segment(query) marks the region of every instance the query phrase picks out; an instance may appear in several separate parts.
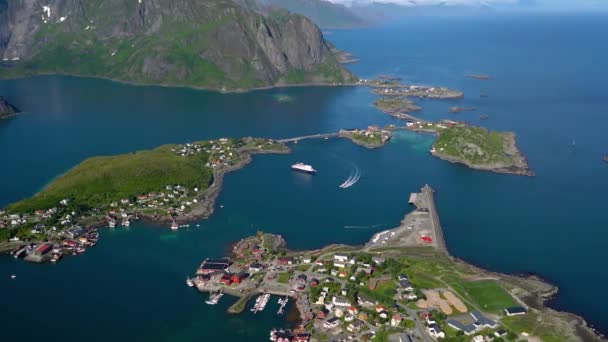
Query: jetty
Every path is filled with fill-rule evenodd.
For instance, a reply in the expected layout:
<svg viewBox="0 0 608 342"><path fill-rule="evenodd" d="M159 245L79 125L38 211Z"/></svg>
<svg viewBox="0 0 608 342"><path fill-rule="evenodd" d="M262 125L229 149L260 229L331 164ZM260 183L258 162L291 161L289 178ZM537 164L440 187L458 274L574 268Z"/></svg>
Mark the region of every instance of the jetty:
<svg viewBox="0 0 608 342"><path fill-rule="evenodd" d="M401 222L400 226L392 229L376 233L366 245L366 249L372 251L377 248L394 247L421 247L425 246L432 247L438 252L447 254L447 249L434 197L434 189L428 185L424 185L419 192L410 194L408 203L415 206L416 210L407 214Z"/></svg>

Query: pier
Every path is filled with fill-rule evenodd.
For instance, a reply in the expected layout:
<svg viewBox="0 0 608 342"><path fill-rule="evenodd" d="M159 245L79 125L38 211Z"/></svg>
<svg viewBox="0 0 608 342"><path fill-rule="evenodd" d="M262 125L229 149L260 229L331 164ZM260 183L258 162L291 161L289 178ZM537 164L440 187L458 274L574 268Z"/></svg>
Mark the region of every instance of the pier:
<svg viewBox="0 0 608 342"><path fill-rule="evenodd" d="M434 197L434 190L427 183L421 190L420 194L426 196L423 196L427 203L427 208L429 212L431 220L431 224L433 229L436 241L437 249L440 251L447 253L447 249L437 209Z"/></svg>

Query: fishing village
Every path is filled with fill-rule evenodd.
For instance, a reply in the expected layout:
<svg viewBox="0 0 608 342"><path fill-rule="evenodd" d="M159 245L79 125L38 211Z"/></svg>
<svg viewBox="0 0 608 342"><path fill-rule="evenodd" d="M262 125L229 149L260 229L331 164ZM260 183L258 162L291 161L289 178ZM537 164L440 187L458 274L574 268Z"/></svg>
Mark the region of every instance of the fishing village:
<svg viewBox="0 0 608 342"><path fill-rule="evenodd" d="M497 274L485 271L452 258L448 254L434 198L434 190L427 185L418 192L410 194L408 203L416 208L405 216L399 227L377 233L363 246L332 245L315 251L291 251L286 248L286 242L281 236L260 232L254 236L240 240L232 247L230 255L222 259L204 259L191 277L186 278L187 285L204 294L203 299L208 305L215 305L225 295L239 298L227 311L232 314L253 314L266 309L267 305L276 301L279 306L277 314L283 314L286 303L293 301L301 319L293 327L277 327L269 332L269 340L277 341L432 341L457 337L470 341L508 341L531 337L535 334L569 336L573 331L562 314L546 309L542 304L545 297L555 293L554 287L539 280ZM544 324L533 331L528 331L529 323L537 320L541 314Z"/></svg>

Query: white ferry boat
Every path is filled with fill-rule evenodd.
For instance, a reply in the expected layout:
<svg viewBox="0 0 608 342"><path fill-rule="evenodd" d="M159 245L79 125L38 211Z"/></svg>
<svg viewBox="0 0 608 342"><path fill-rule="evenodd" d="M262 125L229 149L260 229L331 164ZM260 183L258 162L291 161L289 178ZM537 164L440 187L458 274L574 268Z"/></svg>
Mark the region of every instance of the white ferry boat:
<svg viewBox="0 0 608 342"><path fill-rule="evenodd" d="M317 171L310 165L299 162L300 163L293 164L291 167L292 170L306 173L311 174L316 174Z"/></svg>

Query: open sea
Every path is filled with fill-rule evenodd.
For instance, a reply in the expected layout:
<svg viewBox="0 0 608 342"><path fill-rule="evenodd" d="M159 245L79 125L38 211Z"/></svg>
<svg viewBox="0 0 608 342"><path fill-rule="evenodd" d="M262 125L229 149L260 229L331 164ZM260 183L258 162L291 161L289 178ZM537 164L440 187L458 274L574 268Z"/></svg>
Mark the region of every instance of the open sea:
<svg viewBox="0 0 608 342"><path fill-rule="evenodd" d="M67 257L56 265L34 265L0 255L0 328L6 340L85 340L210 341L267 340L269 329L290 324L271 306L261 314L228 315L224 312L234 299L226 297L215 307L204 304L205 297L186 287L185 280L205 257L221 257L230 243L261 230L284 235L290 247L297 249L317 248L330 243L362 244L375 232L396 226L409 208L407 197L426 183L438 189L436 197L449 250L453 255L491 270L510 273L533 272L559 286L560 294L550 303L554 308L578 313L603 332L608 332L608 273L605 266L608 259L608 165L601 158L608 150L608 83L608 15L490 15L477 16L415 16L374 28L330 32L327 38L362 61L348 67L363 79L387 73L403 77L404 82L451 87L465 92L465 99L454 101L420 101L420 117L430 119L453 118L501 130L515 131L536 177L526 177L479 172L433 158L428 153L433 137L408 132L400 133L384 148L370 151L344 140L300 142L291 155L261 155L244 169L227 175L212 218L177 232L139 222L128 229L102 230L100 244L78 257ZM231 136L287 137L399 122L371 106L375 96L365 87L321 87L276 89L239 94L222 94L192 89L131 86L103 80L56 76L0 81L0 94L27 113L0 123L0 207L31 195L86 157L128 152L164 144ZM315 177L289 172L289 166L298 160L311 164L320 171ZM359 182L345 190L338 186L354 172L360 172ZM456 105L478 107L477 111L451 114L449 108ZM464 78L469 73L490 74L489 81ZM292 102L278 102L280 95L292 96ZM490 116L485 122L478 119L481 114Z"/></svg>

